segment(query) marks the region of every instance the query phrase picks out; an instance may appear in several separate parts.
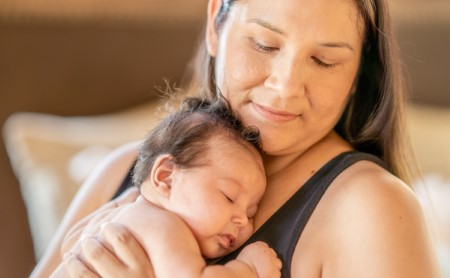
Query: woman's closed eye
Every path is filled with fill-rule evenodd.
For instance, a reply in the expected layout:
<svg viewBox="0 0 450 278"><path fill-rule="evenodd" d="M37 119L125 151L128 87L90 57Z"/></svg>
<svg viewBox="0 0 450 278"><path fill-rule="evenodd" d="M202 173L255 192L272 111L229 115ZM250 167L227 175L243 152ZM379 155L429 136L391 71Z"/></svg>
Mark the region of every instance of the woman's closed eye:
<svg viewBox="0 0 450 278"><path fill-rule="evenodd" d="M334 63L326 63L321 60L318 58L313 56L312 58L317 65L324 68L329 69L334 67L338 64Z"/></svg>
<svg viewBox="0 0 450 278"><path fill-rule="evenodd" d="M265 53L269 53L274 52L279 50L279 48L277 47L269 46L264 43L258 41L254 39L251 39L252 43L256 49L260 51Z"/></svg>

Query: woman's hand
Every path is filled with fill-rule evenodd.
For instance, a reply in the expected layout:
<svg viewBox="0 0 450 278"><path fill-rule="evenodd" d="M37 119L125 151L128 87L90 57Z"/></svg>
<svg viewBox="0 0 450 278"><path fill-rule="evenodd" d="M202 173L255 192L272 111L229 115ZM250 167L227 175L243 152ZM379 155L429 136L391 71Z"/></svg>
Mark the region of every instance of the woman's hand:
<svg viewBox="0 0 450 278"><path fill-rule="evenodd" d="M101 225L106 222L110 222L114 216L113 210L116 210L123 205L133 203L137 198L140 194L138 189L134 187L127 190L117 198L114 199L108 202L96 210L73 226L67 233L61 245L61 254L67 253L70 249L74 250L74 245L79 245L78 241L83 235L90 234L95 235L99 233ZM76 254L79 251L75 251Z"/></svg>
<svg viewBox="0 0 450 278"><path fill-rule="evenodd" d="M146 253L140 244L126 228L120 225L112 223L102 225L99 237L86 236L81 241L80 254L70 252L65 254L63 264L70 277L125 277L129 278L140 277L154 277L152 265Z"/></svg>

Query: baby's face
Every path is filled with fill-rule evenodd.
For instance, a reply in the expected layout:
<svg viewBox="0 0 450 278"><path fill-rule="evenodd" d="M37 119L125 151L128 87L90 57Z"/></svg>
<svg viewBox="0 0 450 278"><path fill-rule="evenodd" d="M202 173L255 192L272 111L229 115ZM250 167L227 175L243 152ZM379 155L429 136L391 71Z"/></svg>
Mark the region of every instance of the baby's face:
<svg viewBox="0 0 450 278"><path fill-rule="evenodd" d="M189 226L193 232L199 244L203 256L209 258L221 257L235 250L249 238L253 232L252 218L256 212L258 204L263 195L266 185L266 179L261 159L255 150L251 150L230 139L216 137L210 140L210 150L207 155L208 162L206 166L177 171L172 180L171 205L169 209L179 215Z"/></svg>

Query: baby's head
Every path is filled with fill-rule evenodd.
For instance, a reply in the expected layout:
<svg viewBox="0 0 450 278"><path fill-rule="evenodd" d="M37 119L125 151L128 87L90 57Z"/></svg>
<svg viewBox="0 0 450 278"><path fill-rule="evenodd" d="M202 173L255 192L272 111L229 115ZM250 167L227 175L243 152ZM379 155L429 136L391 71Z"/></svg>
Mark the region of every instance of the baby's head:
<svg viewBox="0 0 450 278"><path fill-rule="evenodd" d="M260 137L256 130L244 127L238 118L233 114L225 101L209 102L193 98L185 101L181 109L162 121L150 134L141 146L141 150L133 178L135 184L141 187L141 191L145 198L167 210L174 212L188 225L199 243L202 254L208 258L220 257L235 250L249 238L253 231L252 218L256 211L257 205L265 190L266 180L260 152Z"/></svg>

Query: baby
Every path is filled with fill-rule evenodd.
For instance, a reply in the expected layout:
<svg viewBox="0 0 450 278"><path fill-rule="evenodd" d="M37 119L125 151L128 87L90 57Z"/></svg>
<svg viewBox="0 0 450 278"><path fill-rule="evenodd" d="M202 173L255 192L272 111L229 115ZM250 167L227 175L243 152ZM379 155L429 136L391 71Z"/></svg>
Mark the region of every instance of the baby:
<svg viewBox="0 0 450 278"><path fill-rule="evenodd" d="M212 103L192 98L186 100L180 110L163 120L149 135L141 146L139 157L134 170L133 181L140 189L141 195L132 203L123 205L101 214L72 228L79 231L76 237L68 235L64 243L62 253L79 248L79 235L98 233L102 218L108 216L108 220L121 224L128 228L141 243L152 263L154 274L159 277L280 277L281 262L274 251L261 241L249 245L242 250L236 259L223 266L206 264L205 260L223 256L239 248L253 233L252 219L265 190L266 182L265 174L260 153L258 132L244 127L231 111L223 100ZM61 264L52 275L56 277L64 276L64 269Z"/></svg>

